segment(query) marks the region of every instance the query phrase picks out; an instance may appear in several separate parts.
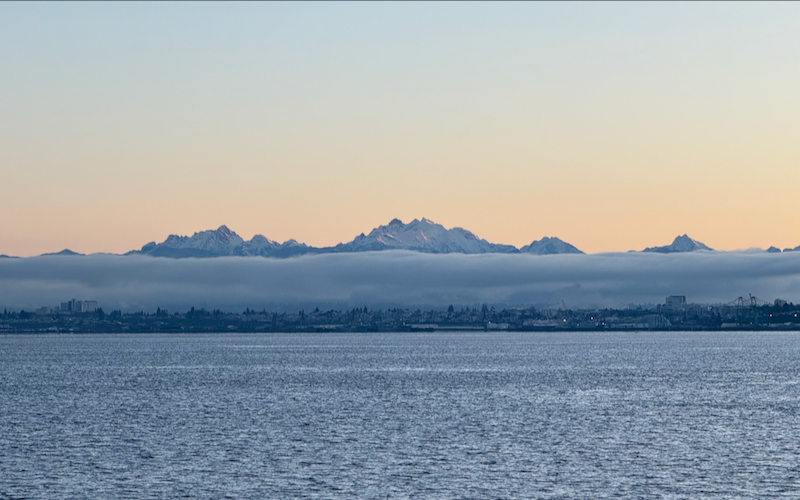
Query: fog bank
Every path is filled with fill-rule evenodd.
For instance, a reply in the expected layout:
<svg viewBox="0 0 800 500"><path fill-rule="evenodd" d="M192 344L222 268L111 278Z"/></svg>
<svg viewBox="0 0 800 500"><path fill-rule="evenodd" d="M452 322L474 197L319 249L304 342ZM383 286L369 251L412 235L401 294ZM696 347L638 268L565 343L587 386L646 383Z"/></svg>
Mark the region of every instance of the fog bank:
<svg viewBox="0 0 800 500"><path fill-rule="evenodd" d="M399 251L343 254L310 255L287 259L256 258L170 259L141 256L48 256L19 259L0 259L0 308L29 310L42 306L53 306L72 298L97 301L104 310L185 310L192 306L228 310L244 309L293 310L300 308L399 307L444 307L450 304L548 307L565 303L569 308L617 306L663 302L667 295L686 295L689 302L722 303L750 294L769 301L779 298L797 302L800 294L800 253L699 252L679 254L616 253L612 254L535 256L522 254L436 255Z"/></svg>

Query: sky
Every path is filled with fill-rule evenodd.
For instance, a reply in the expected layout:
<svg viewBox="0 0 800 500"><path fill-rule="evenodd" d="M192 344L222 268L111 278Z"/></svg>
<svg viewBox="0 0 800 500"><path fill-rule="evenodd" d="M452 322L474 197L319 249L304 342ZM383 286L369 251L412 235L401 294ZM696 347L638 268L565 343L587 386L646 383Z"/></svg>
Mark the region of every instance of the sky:
<svg viewBox="0 0 800 500"><path fill-rule="evenodd" d="M769 302L779 298L795 302L800 285L796 253L736 252L699 252L679 254L623 253L586 255L464 254L429 254L405 251L309 255L288 259L226 257L210 259L172 259L143 256L47 256L22 259L0 259L0 308L32 310L42 306L54 307L71 298L96 301L105 310L154 311L159 307L181 312L193 307L239 311L249 308L269 311L363 307L378 308L402 307L443 308L451 304L472 307L486 303L503 307L563 307L574 308L621 307L643 304L662 304L668 295L684 295L690 303L721 304L752 295Z"/></svg>
<svg viewBox="0 0 800 500"><path fill-rule="evenodd" d="M69 248L79 252L125 252L173 234L188 235L225 224L247 240L256 233L281 242L290 238L315 246L335 245L393 219L429 218L448 227L461 226L492 242L522 246L544 236L557 236L586 252L624 251L669 243L684 232L718 250L800 245L800 3L769 3L517 3L0 3L0 14L0 254L28 256Z"/></svg>

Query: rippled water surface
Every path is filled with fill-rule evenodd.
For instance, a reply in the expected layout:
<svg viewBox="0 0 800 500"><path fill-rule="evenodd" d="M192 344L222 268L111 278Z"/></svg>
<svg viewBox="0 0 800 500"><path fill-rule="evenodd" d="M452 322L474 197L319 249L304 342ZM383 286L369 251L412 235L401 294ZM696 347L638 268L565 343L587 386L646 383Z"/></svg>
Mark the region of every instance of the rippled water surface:
<svg viewBox="0 0 800 500"><path fill-rule="evenodd" d="M788 333L469 333L158 336L154 335L0 335L0 498L540 498L800 498L800 334Z"/></svg>

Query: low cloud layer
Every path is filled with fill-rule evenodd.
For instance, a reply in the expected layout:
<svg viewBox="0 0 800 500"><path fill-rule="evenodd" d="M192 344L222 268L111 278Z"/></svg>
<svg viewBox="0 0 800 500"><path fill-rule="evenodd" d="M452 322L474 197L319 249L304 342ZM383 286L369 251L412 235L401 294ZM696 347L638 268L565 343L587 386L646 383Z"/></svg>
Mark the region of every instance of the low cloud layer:
<svg viewBox="0 0 800 500"><path fill-rule="evenodd" d="M395 307L443 307L449 305L555 306L564 301L570 308L662 303L667 295L686 295L689 302L724 303L749 294L771 301L778 297L796 302L800 293L800 264L797 253L778 254L733 252L729 253L644 254L640 253L538 256L521 254L435 255L401 251L312 255L288 259L250 258L182 259L178 260L140 256L37 257L22 259L0 259L0 308L25 309L56 305L71 298L97 301L104 310L153 310L157 307L183 311L193 306L229 310L245 309L290 310L301 308Z"/></svg>

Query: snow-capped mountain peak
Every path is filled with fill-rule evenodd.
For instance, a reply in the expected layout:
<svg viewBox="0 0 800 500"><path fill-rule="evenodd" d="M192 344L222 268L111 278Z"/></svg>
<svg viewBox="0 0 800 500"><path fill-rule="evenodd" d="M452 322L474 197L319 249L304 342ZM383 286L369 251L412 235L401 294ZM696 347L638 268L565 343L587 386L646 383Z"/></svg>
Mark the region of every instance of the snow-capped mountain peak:
<svg viewBox="0 0 800 500"><path fill-rule="evenodd" d="M529 253L541 255L560 254L582 254L584 253L572 245L563 241L556 237L544 237L540 240L536 240L520 249L520 253Z"/></svg>
<svg viewBox="0 0 800 500"><path fill-rule="evenodd" d="M275 245L278 243L263 236L264 235L256 234L258 235L254 235L250 242L255 244L264 245Z"/></svg>
<svg viewBox="0 0 800 500"><path fill-rule="evenodd" d="M281 244L257 233L251 240L245 241L233 231L223 224L219 229L196 232L191 237L174 235L169 235L165 241L159 244L152 242L144 245L140 251L131 253L135 253L174 258L197 257L254 256L266 256L287 257L309 252L312 248L291 239Z"/></svg>
<svg viewBox="0 0 800 500"><path fill-rule="evenodd" d="M219 256L236 255L235 249L241 246L244 240L226 226L222 225L218 229L202 231L194 233L191 237L171 235L160 245L156 245L156 249L160 246L168 247L174 249L184 249L197 250Z"/></svg>
<svg viewBox="0 0 800 500"><path fill-rule="evenodd" d="M379 226L366 235L362 233L351 242L338 245L333 250L342 252L400 249L418 251L428 253L466 253L470 254L499 252L504 253L512 253L518 251L513 246L493 244L479 238L469 231L458 227L449 229L426 218L412 220L408 225L395 218L386 225Z"/></svg>
<svg viewBox="0 0 800 500"><path fill-rule="evenodd" d="M292 239L279 243L257 233L247 242L224 224L216 229L196 232L191 236L170 235L161 243L151 242L143 246L140 250L128 252L126 256L135 254L175 258L193 257L198 258L237 256L290 257L306 254L403 250L427 253L459 253L463 254L516 253L548 254L583 253L573 246L555 237L547 237L531 243L520 250L513 246L492 243L461 227L448 228L425 217L406 223L394 217L387 225L378 226L366 234L362 233L349 242L330 247L316 248Z"/></svg>
<svg viewBox="0 0 800 500"><path fill-rule="evenodd" d="M643 250L645 252L671 253L684 252L688 252L700 250L704 250L711 251L712 249L701 242L693 239L685 234L675 238L671 245L656 247L649 247Z"/></svg>

